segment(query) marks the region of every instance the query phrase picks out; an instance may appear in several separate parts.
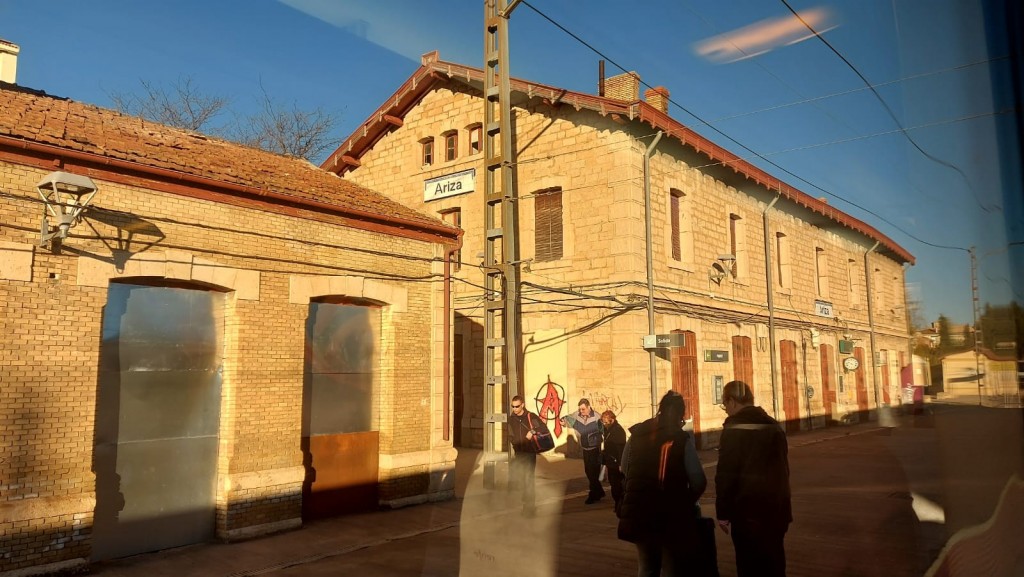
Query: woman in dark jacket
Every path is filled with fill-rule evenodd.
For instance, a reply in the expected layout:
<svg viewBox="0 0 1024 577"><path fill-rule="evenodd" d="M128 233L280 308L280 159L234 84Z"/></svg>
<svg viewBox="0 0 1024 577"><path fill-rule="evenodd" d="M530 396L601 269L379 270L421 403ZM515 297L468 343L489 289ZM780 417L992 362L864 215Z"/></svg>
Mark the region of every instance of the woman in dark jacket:
<svg viewBox="0 0 1024 577"><path fill-rule="evenodd" d="M619 511L618 538L636 543L639 564L638 577L649 577L699 574L700 559L697 530L698 508L697 501L706 488L707 481L696 453L693 437L681 429L685 411L685 402L678 393L670 391L661 399L657 416L632 427L630 439L625 448L622 460L622 469L625 476L625 493Z"/></svg>
<svg viewBox="0 0 1024 577"><path fill-rule="evenodd" d="M602 461L607 470L607 476L611 489L611 493L614 500L616 513L618 512L624 493L623 483L624 477L620 467L623 452L626 445L626 432L617 421L615 413L610 410L605 410L601 416L603 427L603 444Z"/></svg>

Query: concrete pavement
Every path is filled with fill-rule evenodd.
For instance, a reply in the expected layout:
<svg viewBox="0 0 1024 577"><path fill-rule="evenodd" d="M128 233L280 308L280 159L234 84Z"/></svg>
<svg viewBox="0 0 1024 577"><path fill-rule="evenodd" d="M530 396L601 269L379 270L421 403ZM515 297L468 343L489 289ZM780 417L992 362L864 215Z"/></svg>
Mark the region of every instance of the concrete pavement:
<svg viewBox="0 0 1024 577"><path fill-rule="evenodd" d="M457 497L453 500L308 523L298 530L238 543L196 545L92 565L93 573L107 577L207 575L229 576L350 575L398 576L553 575L635 575L636 563L633 545L615 539L616 520L609 497L595 505L583 505L587 487L580 460L547 454L537 463L538 513L534 518L521 517L518 495L483 489L477 451L465 450L460 455ZM874 423L829 428L789 436L795 521L786 540L790 575L922 576L947 538L941 524L924 522L915 510L915 495L928 495L941 502L939 466L923 456L936 454L934 428L913 426L912 420L902 419L903 427L883 428ZM718 556L722 576L735 575L731 540L718 532ZM713 450L699 452L709 478L713 478L718 454ZM705 515L713 517L713 483L700 501Z"/></svg>

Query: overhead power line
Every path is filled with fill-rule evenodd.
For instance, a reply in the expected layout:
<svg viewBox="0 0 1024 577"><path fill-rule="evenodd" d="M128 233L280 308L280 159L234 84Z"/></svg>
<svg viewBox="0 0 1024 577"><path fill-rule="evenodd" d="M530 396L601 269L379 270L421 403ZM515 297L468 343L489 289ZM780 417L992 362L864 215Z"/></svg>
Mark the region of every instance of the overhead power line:
<svg viewBox="0 0 1024 577"><path fill-rule="evenodd" d="M669 96L668 101L703 125L749 153L755 157L786 174L827 195L874 216L910 238L925 245L941 249L967 251L967 247L950 246L926 241L900 227L873 211L820 186L770 160L710 123L673 99ZM623 72L628 74L628 69L559 23L527 1L523 0L523 4L554 26ZM649 89L654 87L638 78L640 84Z"/></svg>
<svg viewBox="0 0 1024 577"><path fill-rule="evenodd" d="M990 208L986 206L966 175L960 168L927 152L911 137L887 102L883 99L877 90L859 70L809 23L785 0L779 1L811 32L857 75L876 98L912 146L924 156L932 161L955 171L963 178L965 184L971 192L980 208L985 212L991 212ZM997 204L992 206L997 210L1002 210Z"/></svg>

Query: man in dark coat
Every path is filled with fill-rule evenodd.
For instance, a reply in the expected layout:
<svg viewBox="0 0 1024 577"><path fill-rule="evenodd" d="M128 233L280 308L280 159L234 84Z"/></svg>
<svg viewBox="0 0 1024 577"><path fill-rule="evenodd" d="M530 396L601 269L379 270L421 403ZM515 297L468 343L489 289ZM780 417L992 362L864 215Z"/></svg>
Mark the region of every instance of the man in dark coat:
<svg viewBox="0 0 1024 577"><path fill-rule="evenodd" d="M702 563L697 524L698 499L705 489L707 481L696 452L693 436L682 430L685 407L684 399L677 393L670 391L661 399L657 416L633 426L622 459L622 469L625 475L625 492L618 514L619 518L618 537L636 544L640 577L699 575Z"/></svg>
<svg viewBox="0 0 1024 577"><path fill-rule="evenodd" d="M618 512L624 493L624 476L620 468L622 456L626 443L626 432L617 421L615 413L609 409L602 413L601 418L604 432L603 437L602 462L606 468L612 496L615 504L615 511Z"/></svg>
<svg viewBox="0 0 1024 577"><path fill-rule="evenodd" d="M527 516L533 516L535 509L535 478L536 460L539 449L538 445L534 438L537 433L548 433L546 423L537 415L526 410L523 396L515 395L511 402L511 412L508 416L507 424L510 443L514 451L510 465L511 485L518 486L523 492L523 514Z"/></svg>
<svg viewBox="0 0 1024 577"><path fill-rule="evenodd" d="M723 424L716 477L716 510L718 522L723 531L732 536L736 557L738 577L762 576L769 577L785 577L784 537L792 521L787 438L779 423L754 404L754 396L749 386L741 381L730 381L723 390L723 407L729 416Z"/></svg>

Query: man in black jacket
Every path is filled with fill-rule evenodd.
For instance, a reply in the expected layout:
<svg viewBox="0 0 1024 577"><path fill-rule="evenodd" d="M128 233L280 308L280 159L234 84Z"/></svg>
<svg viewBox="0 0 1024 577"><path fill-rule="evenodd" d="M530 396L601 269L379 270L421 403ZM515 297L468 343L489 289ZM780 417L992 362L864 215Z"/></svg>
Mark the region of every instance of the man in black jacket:
<svg viewBox="0 0 1024 577"><path fill-rule="evenodd" d="M719 527L733 538L738 577L762 576L767 577L785 577L784 537L792 520L788 460L788 447L785 434L779 423L754 403L754 396L749 386L741 381L731 381L724 387L722 407L729 415L724 423L720 443L716 478L716 510Z"/></svg>
<svg viewBox="0 0 1024 577"><path fill-rule="evenodd" d="M618 512L624 493L624 476L620 467L623 452L627 441L625 431L617 421L615 413L609 409L602 413L601 418L603 429L603 438L602 461L607 471L607 475L615 505L615 512Z"/></svg>
<svg viewBox="0 0 1024 577"><path fill-rule="evenodd" d="M507 424L510 443L514 451L510 465L510 482L522 489L524 503L523 514L527 516L533 516L535 508L535 478L536 460L539 447L534 437L538 433L548 434L546 423L537 415L526 410L523 396L515 395L511 402L511 413L508 417Z"/></svg>

